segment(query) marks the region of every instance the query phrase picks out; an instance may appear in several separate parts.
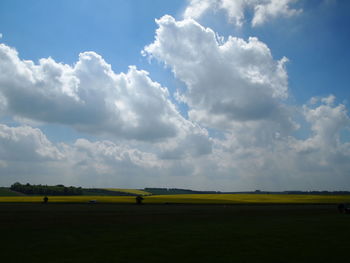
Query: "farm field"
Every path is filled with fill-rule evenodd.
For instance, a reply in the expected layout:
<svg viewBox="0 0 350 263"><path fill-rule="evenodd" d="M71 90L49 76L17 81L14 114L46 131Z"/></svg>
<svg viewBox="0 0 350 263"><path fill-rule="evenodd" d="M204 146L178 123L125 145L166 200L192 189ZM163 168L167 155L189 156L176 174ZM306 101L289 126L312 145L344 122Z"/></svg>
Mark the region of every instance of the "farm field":
<svg viewBox="0 0 350 263"><path fill-rule="evenodd" d="M184 195L178 194L180 195L162 195L144 196L143 202L146 204L325 204L350 203L350 195L288 195L266 194L188 194ZM90 200L97 200L98 203L135 203L135 196L83 196L49 196L49 202L58 203L86 203ZM0 202L42 202L43 196L0 196Z"/></svg>
<svg viewBox="0 0 350 263"><path fill-rule="evenodd" d="M9 189L4 187L0 187L0 197L5 196L21 196L22 194L12 191Z"/></svg>
<svg viewBox="0 0 350 263"><path fill-rule="evenodd" d="M182 203L205 204L280 204L310 204L333 203L350 202L350 195L289 195L267 194L186 194L182 195L173 195L151 196L145 198L145 203Z"/></svg>
<svg viewBox="0 0 350 263"><path fill-rule="evenodd" d="M114 188L103 188L106 190L120 192L128 193L138 195L151 195L151 193L141 190L135 189L130 189Z"/></svg>
<svg viewBox="0 0 350 263"><path fill-rule="evenodd" d="M53 263L88 262L152 262L156 263L171 262L242 262L347 262L350 230L349 225L350 215L337 213L336 205L177 205L151 205L87 204L0 203L0 230L2 238L0 240L2 262L48 262Z"/></svg>

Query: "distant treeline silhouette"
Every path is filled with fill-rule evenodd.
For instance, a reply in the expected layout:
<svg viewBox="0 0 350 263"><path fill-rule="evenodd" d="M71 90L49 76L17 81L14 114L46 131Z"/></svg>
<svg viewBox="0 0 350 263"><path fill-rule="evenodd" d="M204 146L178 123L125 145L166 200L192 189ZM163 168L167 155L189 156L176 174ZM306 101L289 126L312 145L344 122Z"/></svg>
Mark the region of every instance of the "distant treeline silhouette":
<svg viewBox="0 0 350 263"><path fill-rule="evenodd" d="M187 189L173 188L144 188L145 191L153 194L154 195L158 195L183 194L217 194L221 192L217 191L199 191Z"/></svg>
<svg viewBox="0 0 350 263"><path fill-rule="evenodd" d="M82 195L84 190L80 187L75 187L71 186L67 187L63 185L50 186L46 185L32 185L28 183L26 184L22 184L18 182L17 182L10 186L11 190L25 194L32 195Z"/></svg>

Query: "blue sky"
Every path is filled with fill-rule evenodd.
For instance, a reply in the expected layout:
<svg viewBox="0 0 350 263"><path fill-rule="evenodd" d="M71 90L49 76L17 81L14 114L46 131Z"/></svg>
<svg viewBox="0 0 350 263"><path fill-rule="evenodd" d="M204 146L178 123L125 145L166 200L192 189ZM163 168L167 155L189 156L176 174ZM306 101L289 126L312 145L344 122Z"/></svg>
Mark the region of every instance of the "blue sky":
<svg viewBox="0 0 350 263"><path fill-rule="evenodd" d="M16 45L23 58L37 59L50 56L66 63L74 63L78 54L83 51L94 50L107 59L116 70L125 70L129 64L139 64L141 60L140 53L144 46L152 41L156 27L154 19L168 13L175 14L179 8L184 7L184 1L173 1L169 2L161 1L58 1L50 2L49 1L3 1L1 11L1 27L4 38L9 45Z"/></svg>
<svg viewBox="0 0 350 263"><path fill-rule="evenodd" d="M230 0L178 1L145 0L133 1L5 1L0 2L0 41L3 45L3 57L0 56L0 70L11 72L0 76L0 119L3 131L0 154L0 184L8 185L15 181L70 184L92 186L142 187L151 186L222 190L250 190L260 188L268 190L306 189L347 189L350 185L349 168L346 161L350 157L348 104L349 100L349 19L350 3L346 1L300 1L286 0L281 6L274 0L235 1L242 4L232 7ZM19 61L30 60L40 68L40 74L33 68L29 69L36 80L27 82L24 76L16 65L7 48L17 50ZM204 33L205 28L223 37L222 43L228 43L231 36L238 39L222 59L211 35ZM37 157L30 161L27 176L21 166L31 158L14 154L19 149ZM38 60L49 56L53 59L45 68ZM112 71L104 76L96 67L106 70L109 63ZM127 74L126 80L130 87L123 88L122 74ZM80 72L87 71L94 77L93 82ZM230 64L230 56L243 64ZM62 77L58 84L51 82L57 79L56 73ZM127 71L130 65L136 65L136 71ZM249 37L257 37L257 42L250 42ZM93 51L79 58L79 53ZM66 85L73 85L67 94ZM262 12L253 11L260 5ZM55 71L65 63L66 68ZM27 140L36 141L32 146ZM80 60L81 68L75 68ZM130 125L133 119L138 124ZM51 171L61 169L61 173ZM289 62L282 61L285 56ZM94 67L89 61L95 61Z"/></svg>
<svg viewBox="0 0 350 263"><path fill-rule="evenodd" d="M0 13L0 30L3 35L3 41L19 50L21 58L35 60L50 56L60 62L71 64L75 62L78 54L83 51L93 50L104 57L116 71L125 71L129 65L135 65L153 72L155 80L170 82L168 88L172 88L169 78L169 74L164 74L164 70L158 74L159 67L153 67L139 54L144 46L152 42L156 26L154 19L159 18L165 14L169 14L180 19L187 1L163 1L159 0L145 1L73 1L14 1L2 1ZM203 25L211 27L223 36L236 35L245 38L252 36L257 36L271 48L273 55L277 58L284 56L289 58L288 70L290 78L290 88L298 102L302 103L314 96L325 96L331 93L348 101L349 97L346 84L349 80L348 71L350 56L348 50L348 45L350 36L348 28L350 21L348 14L350 4L346 1L314 1L299 1L298 6L303 7L303 14L289 20L279 21L272 21L266 26L253 28L248 24L242 29L234 28L223 19L214 18L203 20Z"/></svg>

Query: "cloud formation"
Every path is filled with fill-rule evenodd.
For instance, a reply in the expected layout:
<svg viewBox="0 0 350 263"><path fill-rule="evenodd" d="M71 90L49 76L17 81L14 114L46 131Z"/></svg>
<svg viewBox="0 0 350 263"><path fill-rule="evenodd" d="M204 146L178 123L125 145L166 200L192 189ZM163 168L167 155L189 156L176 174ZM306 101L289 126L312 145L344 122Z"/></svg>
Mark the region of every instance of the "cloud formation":
<svg viewBox="0 0 350 263"><path fill-rule="evenodd" d="M350 185L349 175L350 165L348 161L350 157L350 143L340 138L341 133L350 128L349 116L344 104L328 104L329 97L320 100L318 105L304 105L302 112L306 125L310 127L311 134L306 139L299 139L294 136L276 136L272 138L263 137L261 133L243 126L227 134L224 140L216 140L215 149L216 157L224 168L220 170L227 172L229 171L234 175L231 175L233 181L238 177L237 184L255 185L256 188L272 189L333 190L346 190ZM270 134L265 127L259 127L265 129L265 136Z"/></svg>
<svg viewBox="0 0 350 263"><path fill-rule="evenodd" d="M347 110L344 104L335 105L335 98L332 94L331 96L320 99L313 99L313 105L303 107L306 120L310 123L313 136L306 141L305 144L306 149L312 150L316 148L316 149L320 149L328 153L338 149L342 144L340 137L340 133L342 129L344 129L350 125L350 120L347 114Z"/></svg>
<svg viewBox="0 0 350 263"><path fill-rule="evenodd" d="M72 126L77 130L93 134L108 134L122 138L149 141L162 139L176 136L182 126L186 122L178 112L175 106L169 99L168 90L150 79L147 72L138 69L134 66L130 66L128 73L115 74L110 65L105 62L102 57L94 52L84 52L79 55L79 59L74 66L58 63L51 58L40 59L38 64L27 60L21 60L15 50L3 44L0 44L0 110L16 116L46 123L57 123Z"/></svg>
<svg viewBox="0 0 350 263"><path fill-rule="evenodd" d="M143 54L158 59L171 68L175 76L186 84L187 89L183 94L179 91L177 95L178 99L188 104L190 109L189 113L190 119L208 127L220 129L231 128L236 125L246 122L255 122L265 120L276 123L283 128L292 129L294 125L287 116L286 109L281 102L288 97L288 77L285 67L288 58L283 57L279 60L274 60L268 46L256 38L249 38L248 41L231 36L226 40L220 39L212 29L205 28L192 19L177 21L172 16L164 16L156 21L159 27L156 32L155 42L145 47Z"/></svg>
<svg viewBox="0 0 350 263"><path fill-rule="evenodd" d="M234 0L236 1L228 0L188 0L189 3L184 12L184 18L191 18L198 19L206 12L214 10L214 11L221 10L226 12L229 22L241 27L244 22L246 10L252 10L253 14L253 17L251 22L252 26L258 26L278 17L290 17L299 14L303 10L290 7L297 0Z"/></svg>
<svg viewBox="0 0 350 263"><path fill-rule="evenodd" d="M0 124L0 159L4 162L11 161L19 162L40 161L59 160L63 158L62 154L47 138L42 132L41 130L33 128L28 126L16 127L10 127L6 125Z"/></svg>
<svg viewBox="0 0 350 263"><path fill-rule="evenodd" d="M108 181L108 177L116 178L123 177L125 178L122 183L126 184L133 172L140 175L142 170L146 168L150 169L157 166L154 155L137 150L124 145L120 145L107 141L103 141L91 142L85 139L79 139L74 143L70 144L64 143L54 143L50 142L40 129L25 126L11 127L4 125L0 125L0 174L5 177L1 180L5 183L11 184L16 180L21 180L40 183L57 183L64 182L68 184L78 184L88 185L91 181L102 186L104 182ZM102 175L102 183L97 179Z"/></svg>
<svg viewBox="0 0 350 263"><path fill-rule="evenodd" d="M263 138L251 136L248 129L242 126L240 130L233 130L222 138L214 138L212 151L202 150L208 154L198 154L194 152L192 143L196 143L196 139L188 138L178 147L184 152L179 155L179 149L165 154L162 145L157 144L152 148L141 149L143 145L108 141L92 141L82 138L72 143L51 143L40 129L24 126L12 127L0 125L0 171L3 183L11 184L16 180L55 184L60 183L98 187L114 186L133 187L153 186L158 187L182 187L198 189L227 190L225 191L262 189L267 190L346 190L350 185L348 174L350 170L350 143L340 140L340 132L350 128L350 120L344 105L329 102L329 97L318 100L318 104L304 105L302 112L311 128L312 133L307 139L298 139L292 136L278 137L263 143ZM196 145L206 146L200 142Z"/></svg>
<svg viewBox="0 0 350 263"><path fill-rule="evenodd" d="M94 187L121 186L125 187L166 186L170 187L176 185L176 181L182 178L181 182L193 180L194 165L191 161L200 157L200 153L191 153L184 156L180 154L181 150L187 152L188 148L177 150L177 159L158 157L163 150L158 148L158 153L153 153L151 148L147 151L139 149L143 146L139 144L132 146L129 142L119 143L106 140L100 141L92 141L81 138L72 143L61 142L57 143L51 142L40 129L27 126L10 127L2 124L0 128L0 172L2 184L9 185L16 181L46 184L56 184L60 183ZM188 141L193 147L193 142ZM177 186L182 185L178 181Z"/></svg>
<svg viewBox="0 0 350 263"><path fill-rule="evenodd" d="M349 118L344 104L336 105L334 96L312 100L314 104L299 106L288 106L285 101L289 94L288 87L288 75L285 67L286 57L275 61L268 46L255 38L250 38L246 41L235 37L221 38L209 28L205 28L192 19L177 21L170 16L165 16L156 21L158 25L154 42L145 47L143 54L161 61L173 71L175 77L184 82L186 86L185 91L178 91L177 98L188 105L190 119L208 128L223 132L224 138L214 138L213 153L201 161L197 160L196 171L209 176L206 171L210 171L224 181L230 179L237 185L263 187L267 189L280 189L286 186L306 190L328 184L333 190L342 183L349 186L349 181L346 176L350 167L343 161L349 158L349 143L341 140L340 134L349 127ZM292 134L301 126L311 127L306 139L298 139ZM297 123L294 118L299 111L304 122ZM333 179L329 176L333 173Z"/></svg>
<svg viewBox="0 0 350 263"><path fill-rule="evenodd" d="M42 59L37 63L20 59L16 51L4 44L0 44L0 115L47 124L62 124L80 131L79 138L72 143L50 141L42 130L28 126L0 124L0 173L3 184L10 184L17 180L25 182L56 184L61 183L97 187L115 186L124 187L174 187L229 191L262 189L267 190L346 190L350 185L350 142L341 135L350 129L350 119L345 105L337 103L335 96L313 98L305 105L289 105L285 101L289 98L288 77L286 66L287 58L274 58L268 46L257 38L242 39L230 36L226 39L218 36L212 29L204 27L192 19L177 21L172 16L165 16L156 21L158 25L154 42L144 48L143 55L159 60L172 70L175 77L184 83L184 89L176 92L177 102L187 103L189 120L180 115L176 104L170 101L168 90L152 80L147 72L131 66L126 73L115 73L102 57L94 52L82 52L74 65L59 63L50 58ZM301 139L294 133L300 126L305 130ZM85 134L96 135L85 139Z"/></svg>

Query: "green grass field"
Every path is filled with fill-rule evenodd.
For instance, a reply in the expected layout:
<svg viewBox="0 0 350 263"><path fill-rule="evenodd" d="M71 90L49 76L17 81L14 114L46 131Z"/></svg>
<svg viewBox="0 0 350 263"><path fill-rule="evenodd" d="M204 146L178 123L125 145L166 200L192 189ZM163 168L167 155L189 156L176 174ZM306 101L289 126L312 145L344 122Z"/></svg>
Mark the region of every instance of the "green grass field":
<svg viewBox="0 0 350 263"><path fill-rule="evenodd" d="M350 195L287 195L265 194L191 194L189 195L174 195L144 196L144 203L147 204L223 204L325 204L350 203ZM98 203L135 203L135 196L49 196L49 202L58 203L86 203L90 200L97 200ZM42 202L42 196L0 196L0 202Z"/></svg>
<svg viewBox="0 0 350 263"><path fill-rule="evenodd" d="M0 197L5 196L21 196L21 194L10 190L9 188L1 187L0 188Z"/></svg>
<svg viewBox="0 0 350 263"><path fill-rule="evenodd" d="M105 190L112 191L128 193L138 195L152 195L152 193L141 190L135 189L130 189L114 188L104 188Z"/></svg>
<svg viewBox="0 0 350 263"><path fill-rule="evenodd" d="M309 263L314 262L347 262L348 258L350 227L350 215L337 213L336 205L163 205L138 205L99 204L93 205L83 204L0 203L1 262L10 263L26 262L47 263L74 263L78 262L91 263L115 262L119 263L150 262L155 263L174 262L178 263L209 262L221 263L234 262L259 262Z"/></svg>

